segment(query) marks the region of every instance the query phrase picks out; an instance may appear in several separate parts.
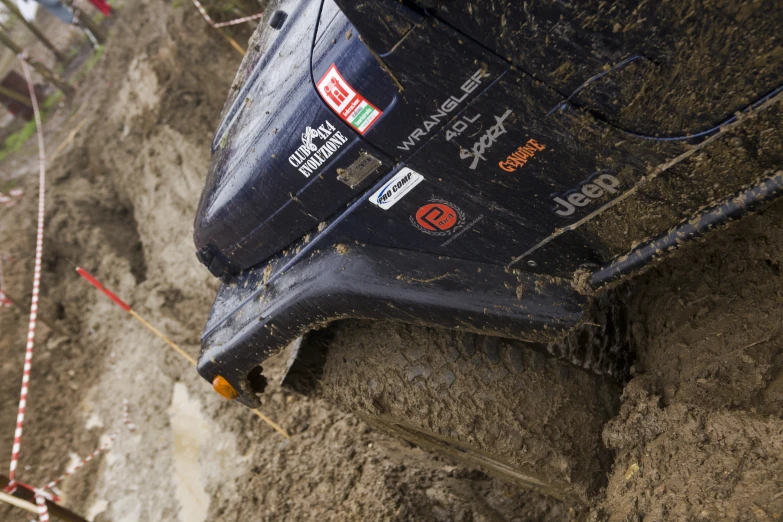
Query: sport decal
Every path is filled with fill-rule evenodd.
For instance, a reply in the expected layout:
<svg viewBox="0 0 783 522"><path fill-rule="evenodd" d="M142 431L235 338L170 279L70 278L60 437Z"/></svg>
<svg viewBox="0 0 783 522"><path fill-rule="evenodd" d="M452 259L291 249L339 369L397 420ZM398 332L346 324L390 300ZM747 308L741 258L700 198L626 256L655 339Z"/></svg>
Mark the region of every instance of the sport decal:
<svg viewBox="0 0 783 522"><path fill-rule="evenodd" d="M495 144L499 137L507 133L504 124L505 120L512 114L512 110L506 110L502 116L494 116L496 123L487 129L487 130L475 143L471 151L460 148L460 159L472 159L469 169L475 170L480 160L485 160L484 154Z"/></svg>
<svg viewBox="0 0 783 522"><path fill-rule="evenodd" d="M324 101L344 120L363 135L381 115L381 111L367 101L350 86L340 74L335 65L332 65L316 86Z"/></svg>

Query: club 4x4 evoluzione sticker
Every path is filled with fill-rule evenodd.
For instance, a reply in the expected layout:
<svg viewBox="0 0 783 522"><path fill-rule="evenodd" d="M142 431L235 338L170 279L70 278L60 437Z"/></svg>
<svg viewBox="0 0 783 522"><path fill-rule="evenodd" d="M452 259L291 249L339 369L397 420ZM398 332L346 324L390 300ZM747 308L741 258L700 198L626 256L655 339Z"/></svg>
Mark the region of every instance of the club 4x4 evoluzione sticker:
<svg viewBox="0 0 783 522"><path fill-rule="evenodd" d="M334 63L317 84L317 88L324 101L347 123L356 129L359 133L364 134L383 113L356 92L340 74Z"/></svg>

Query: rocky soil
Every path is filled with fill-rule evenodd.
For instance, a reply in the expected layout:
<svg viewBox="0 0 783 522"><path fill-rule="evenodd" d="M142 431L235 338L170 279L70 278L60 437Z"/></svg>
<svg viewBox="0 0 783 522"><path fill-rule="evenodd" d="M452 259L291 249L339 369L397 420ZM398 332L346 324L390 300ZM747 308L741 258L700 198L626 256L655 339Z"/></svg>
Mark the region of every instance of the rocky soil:
<svg viewBox="0 0 783 522"><path fill-rule="evenodd" d="M287 442L246 410L217 396L192 367L77 276L74 266L84 266L194 356L198 353L200 332L218 285L193 255L192 222L209 161L209 144L241 56L207 25L188 1L128 0L115 2L118 10L104 54L79 89L45 124L49 166L41 314L59 330L39 327L19 479L39 485L96 447L107 433L121 425L123 399L128 401L137 432L122 431L112 450L62 485L64 504L96 521L397 520L513 521L618 520L780 520L783 516L783 315L783 204L777 204L668 259L629 284L635 358L619 415L605 426L602 438L615 457L607 488L590 507L570 506L530 493L387 437L325 402L301 397L270 384L262 410L294 435ZM3 264L9 291L24 307L0 309L0 446L10 453L22 367L32 273L37 195L37 150L34 140L0 165L0 191L19 186L25 194L16 207L0 207L0 250L13 258ZM0 520L28 521L24 512L0 506ZM233 30L233 38L247 43L252 27ZM284 362L279 359L265 371L279 375ZM80 131L68 142L69 133L81 124Z"/></svg>

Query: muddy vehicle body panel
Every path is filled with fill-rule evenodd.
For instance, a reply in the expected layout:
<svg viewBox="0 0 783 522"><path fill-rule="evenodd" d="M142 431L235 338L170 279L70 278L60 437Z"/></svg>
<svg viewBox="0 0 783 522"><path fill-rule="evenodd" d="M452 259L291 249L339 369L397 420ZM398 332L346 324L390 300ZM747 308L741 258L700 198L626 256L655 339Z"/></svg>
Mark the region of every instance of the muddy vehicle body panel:
<svg viewBox="0 0 783 522"><path fill-rule="evenodd" d="M310 43L321 1L281 2L287 16L282 28L265 28L259 42L261 56L249 65L245 83L230 100L213 145L213 164L197 217L195 238L200 259L223 281L202 338L199 372L209 381L221 374L239 391L241 403L255 407L263 382L249 378L268 357L305 332L343 318L386 319L538 342L551 342L580 323L593 289L639 270L661 255L779 195L783 182L775 143L781 139L781 61L774 52L775 23L753 12L711 7L709 12L693 13L680 1L655 7L607 7L597 2L577 2L578 6L538 6L535 13L508 1L471 4L464 2L325 2L310 70ZM735 53L741 48L756 53L745 61ZM723 84L704 77L722 71Z"/></svg>

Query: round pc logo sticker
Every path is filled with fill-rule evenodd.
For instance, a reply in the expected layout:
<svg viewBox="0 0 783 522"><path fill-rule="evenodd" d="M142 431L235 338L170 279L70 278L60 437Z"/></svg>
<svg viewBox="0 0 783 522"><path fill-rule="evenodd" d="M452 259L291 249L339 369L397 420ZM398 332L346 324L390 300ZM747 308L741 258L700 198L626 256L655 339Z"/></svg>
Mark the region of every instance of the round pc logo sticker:
<svg viewBox="0 0 783 522"><path fill-rule="evenodd" d="M421 207L416 214L416 220L419 225L426 230L436 232L441 232L449 230L458 223L458 215L456 210L450 206L442 203L430 203Z"/></svg>

